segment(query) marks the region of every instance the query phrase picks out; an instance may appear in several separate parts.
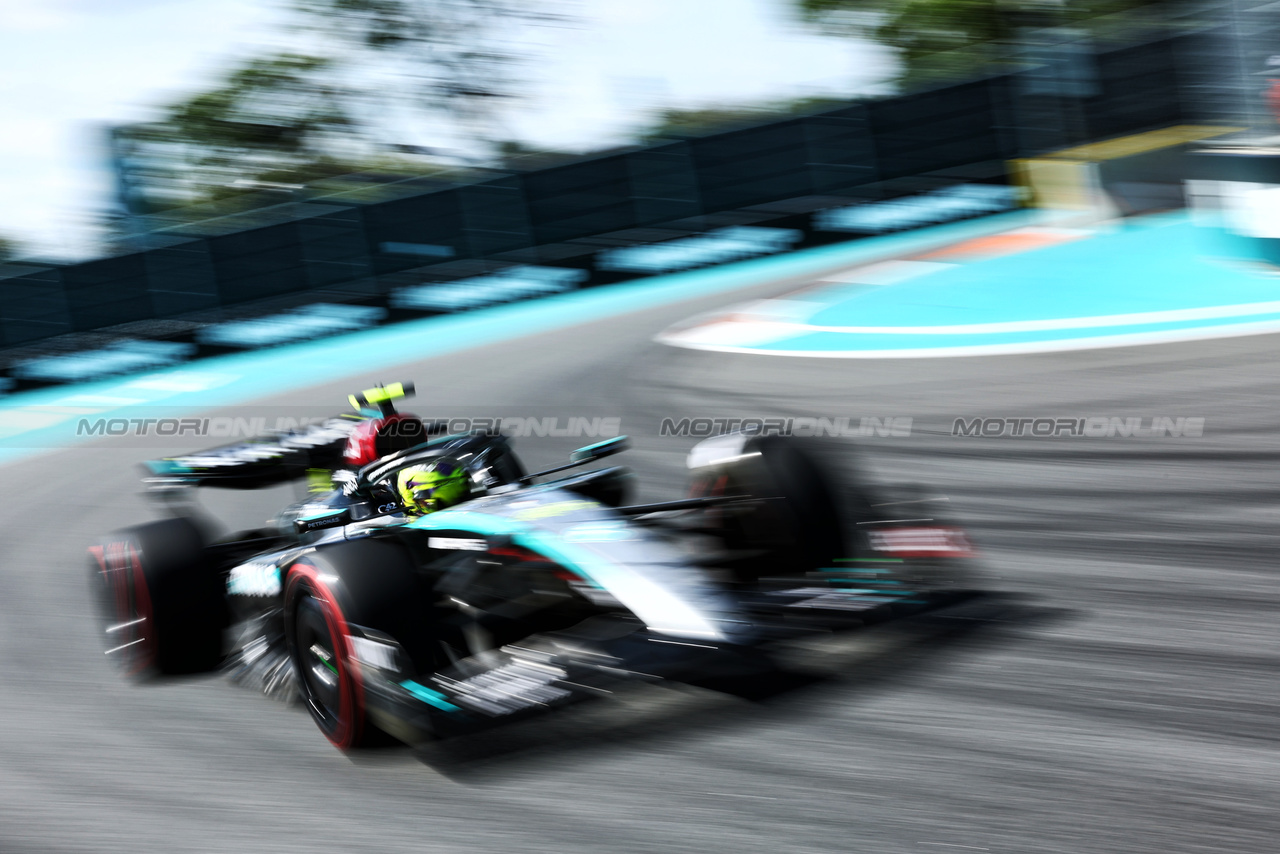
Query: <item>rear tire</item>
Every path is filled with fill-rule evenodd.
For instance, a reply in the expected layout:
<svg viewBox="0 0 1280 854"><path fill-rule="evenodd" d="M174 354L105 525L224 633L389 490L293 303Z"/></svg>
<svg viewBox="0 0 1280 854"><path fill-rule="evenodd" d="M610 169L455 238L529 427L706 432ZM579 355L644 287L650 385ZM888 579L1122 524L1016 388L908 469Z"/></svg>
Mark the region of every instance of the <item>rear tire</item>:
<svg viewBox="0 0 1280 854"><path fill-rule="evenodd" d="M227 606L216 567L207 554L205 540L198 527L189 519L174 518L125 529L90 547L90 569L104 631L106 654L130 677L200 673L216 669L223 659L222 631L227 624Z"/></svg>

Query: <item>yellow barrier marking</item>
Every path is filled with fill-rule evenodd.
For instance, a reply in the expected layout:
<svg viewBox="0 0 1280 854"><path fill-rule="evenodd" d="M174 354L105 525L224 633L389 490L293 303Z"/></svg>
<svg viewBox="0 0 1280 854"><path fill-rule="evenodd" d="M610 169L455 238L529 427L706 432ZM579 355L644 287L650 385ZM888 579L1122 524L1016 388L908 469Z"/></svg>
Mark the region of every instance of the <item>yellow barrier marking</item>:
<svg viewBox="0 0 1280 854"><path fill-rule="evenodd" d="M1241 131L1246 128L1206 125L1180 125L1157 130L1079 146L1041 155L1036 160L1046 159L1082 161L1096 161L1116 159Z"/></svg>

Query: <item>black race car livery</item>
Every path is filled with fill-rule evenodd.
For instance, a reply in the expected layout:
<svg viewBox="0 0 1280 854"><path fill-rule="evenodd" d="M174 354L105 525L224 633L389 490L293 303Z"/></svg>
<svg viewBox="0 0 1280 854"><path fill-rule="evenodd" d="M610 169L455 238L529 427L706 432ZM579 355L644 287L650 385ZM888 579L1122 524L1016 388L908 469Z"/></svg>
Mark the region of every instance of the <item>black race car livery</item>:
<svg viewBox="0 0 1280 854"><path fill-rule="evenodd" d="M529 475L502 434L448 435L394 411L391 401L412 391L407 384L352 396L358 411L294 433L149 463L145 482L170 510L170 517L112 534L90 548L91 570L101 602L106 651L129 675L144 676L223 670L268 692L300 697L323 733L339 748L351 749L388 734L409 744L489 726L611 693L619 684L637 680L751 679L776 667L769 651L780 641L861 626L976 596L959 582L970 547L961 529L923 517L928 499L914 499L909 513L856 487L838 494L819 456L788 438L731 434L701 441L689 454L689 495L658 504L628 504L632 473L617 466L569 472L626 449L625 436L582 448L564 465ZM196 487L254 488L317 476L328 488L282 510L272 525L214 540L190 499ZM394 479L403 469L441 461L466 473L470 492L460 504L423 515L402 504Z"/></svg>

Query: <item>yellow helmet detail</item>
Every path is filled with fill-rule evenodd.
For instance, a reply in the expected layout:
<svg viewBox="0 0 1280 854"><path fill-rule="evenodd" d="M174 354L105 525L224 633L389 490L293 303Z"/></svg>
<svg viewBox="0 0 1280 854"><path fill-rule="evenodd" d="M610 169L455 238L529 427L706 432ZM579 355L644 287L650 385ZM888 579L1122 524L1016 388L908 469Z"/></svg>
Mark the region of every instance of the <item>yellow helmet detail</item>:
<svg viewBox="0 0 1280 854"><path fill-rule="evenodd" d="M470 493L469 478L463 469L451 461L438 460L430 463L407 467L397 474L397 491L406 512L412 515L422 515L454 505L466 499Z"/></svg>

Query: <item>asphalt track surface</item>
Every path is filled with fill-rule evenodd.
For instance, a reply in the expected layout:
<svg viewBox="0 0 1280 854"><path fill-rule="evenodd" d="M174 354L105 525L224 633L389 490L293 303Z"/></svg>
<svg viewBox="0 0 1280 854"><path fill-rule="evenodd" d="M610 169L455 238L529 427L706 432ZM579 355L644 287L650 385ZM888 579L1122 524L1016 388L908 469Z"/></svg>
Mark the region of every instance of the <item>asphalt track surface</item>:
<svg viewBox="0 0 1280 854"><path fill-rule="evenodd" d="M873 630L814 659L819 678L757 700L657 687L517 731L424 752L394 749L352 758L332 749L302 712L216 677L145 686L125 685L104 662L91 614L83 548L92 536L151 516L138 492L134 462L167 450L104 442L6 465L0 615L0 852L393 852L397 851L588 852L1263 852L1280 840L1280 758L1275 733L1280 697L1274 531L1279 518L1276 336L1030 356L904 361L804 360L678 350L651 343L670 322L730 301L722 295L404 366L401 371L288 392L272 402L325 413L365 381L413 378L451 412L618 415L636 443L628 463L640 474L642 500L679 494L688 439L658 437L662 416L912 416L912 436L839 444L830 465L876 483L929 483L950 497L949 513L969 526L983 552L984 584L1022 597L1020 605L976 613L984 619L934 619ZM1204 416L1201 438L971 438L950 436L954 418L980 416ZM576 443L571 439L528 439L520 444L529 465L553 464ZM267 516L280 495L241 495L243 522ZM745 294L763 297L790 287L779 283Z"/></svg>

